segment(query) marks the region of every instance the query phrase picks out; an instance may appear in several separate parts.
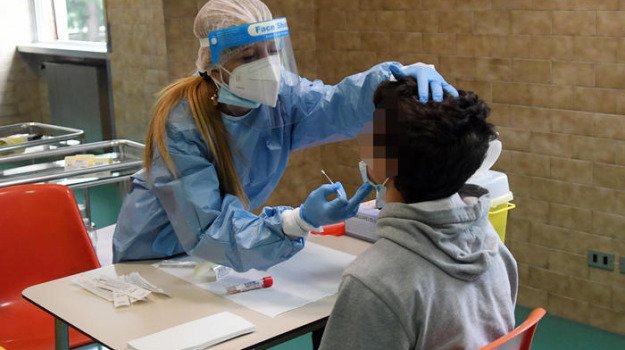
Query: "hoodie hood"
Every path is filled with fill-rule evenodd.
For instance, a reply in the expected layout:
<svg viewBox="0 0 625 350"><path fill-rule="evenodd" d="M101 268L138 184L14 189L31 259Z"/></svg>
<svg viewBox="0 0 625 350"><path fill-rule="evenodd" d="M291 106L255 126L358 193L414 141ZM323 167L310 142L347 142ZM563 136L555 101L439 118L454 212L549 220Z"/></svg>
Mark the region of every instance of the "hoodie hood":
<svg viewBox="0 0 625 350"><path fill-rule="evenodd" d="M492 258L498 254L499 246L499 238L493 227L487 222L490 205L490 198L487 190L475 185L466 185L457 193L462 200L454 201L452 197L441 200L409 204L401 203L387 203L378 216L378 231L381 238L390 240L422 257L452 277L467 281L474 280L489 269Z"/></svg>

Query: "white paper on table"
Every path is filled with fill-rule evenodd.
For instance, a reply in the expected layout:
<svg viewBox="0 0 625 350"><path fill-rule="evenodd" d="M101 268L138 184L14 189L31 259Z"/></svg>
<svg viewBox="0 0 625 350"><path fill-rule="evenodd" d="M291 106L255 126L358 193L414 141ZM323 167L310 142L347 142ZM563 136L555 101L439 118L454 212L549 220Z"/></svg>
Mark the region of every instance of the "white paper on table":
<svg viewBox="0 0 625 350"><path fill-rule="evenodd" d="M193 268L181 268L159 267L160 269L199 287L210 291L267 316L272 317L316 301L328 296L335 294L338 290L342 274L346 267L354 260L355 256L316 244L308 241L305 248L286 261L272 267L266 271L251 270L244 273L238 273L234 272L215 282L203 282L195 277ZM269 288L258 289L230 295L226 293L226 288L230 286L265 277L272 276L274 284ZM193 259L185 256L184 260Z"/></svg>
<svg viewBox="0 0 625 350"><path fill-rule="evenodd" d="M135 350L198 350L206 348L232 338L248 333L253 332L255 328L254 324L237 315L227 312L223 312L206 317L169 328L147 336L132 340L128 342L128 348Z"/></svg>

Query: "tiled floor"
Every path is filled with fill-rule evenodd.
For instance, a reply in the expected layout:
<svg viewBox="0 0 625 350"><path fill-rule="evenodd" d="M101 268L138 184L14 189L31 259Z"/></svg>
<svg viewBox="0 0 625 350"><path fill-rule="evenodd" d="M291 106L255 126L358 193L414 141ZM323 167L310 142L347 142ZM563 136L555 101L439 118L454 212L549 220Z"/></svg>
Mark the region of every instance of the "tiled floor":
<svg viewBox="0 0 625 350"><path fill-rule="evenodd" d="M586 325L558 317L547 314L540 322L535 333L532 350L557 350L561 349L578 350L592 349L609 350L625 349L625 336L612 333ZM525 319L529 313L530 309L518 306L515 311L517 324L521 323Z"/></svg>

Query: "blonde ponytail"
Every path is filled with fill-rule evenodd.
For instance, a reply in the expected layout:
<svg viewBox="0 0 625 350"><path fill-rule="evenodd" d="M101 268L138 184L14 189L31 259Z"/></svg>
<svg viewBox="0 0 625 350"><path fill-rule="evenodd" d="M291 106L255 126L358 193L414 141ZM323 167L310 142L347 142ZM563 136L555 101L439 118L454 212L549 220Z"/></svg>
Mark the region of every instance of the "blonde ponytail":
<svg viewBox="0 0 625 350"><path fill-rule="evenodd" d="M175 178L179 176L166 144L166 125L170 111L181 99L186 98L189 105L197 128L207 145L215 160L220 186L220 191L237 196L247 209L249 202L237 175L228 141L228 135L217 107L213 102L217 93L217 89L214 83L205 81L202 77L190 76L176 81L163 89L159 94L154 108L153 115L148 128L144 156L144 165L149 176L151 168L155 145L166 164L167 168Z"/></svg>

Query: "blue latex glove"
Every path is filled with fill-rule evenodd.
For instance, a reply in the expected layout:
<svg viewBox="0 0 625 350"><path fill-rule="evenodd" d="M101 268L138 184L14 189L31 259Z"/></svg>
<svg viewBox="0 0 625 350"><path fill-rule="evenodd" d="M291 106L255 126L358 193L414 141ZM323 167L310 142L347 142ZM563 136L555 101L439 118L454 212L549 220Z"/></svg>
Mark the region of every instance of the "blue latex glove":
<svg viewBox="0 0 625 350"><path fill-rule="evenodd" d="M348 200L344 189L340 181L333 184L324 184L312 192L300 207L300 217L309 224L316 227L337 223L343 221L356 215L360 203L371 191L373 187L367 183L360 186L353 197ZM326 197L337 192L337 197L329 202Z"/></svg>
<svg viewBox="0 0 625 350"><path fill-rule="evenodd" d="M431 89L432 95L432 99L436 102L441 102L443 98L443 89L454 97L458 97L458 92L453 86L446 82L444 78L434 69L422 64L415 64L408 66L401 67L396 64L394 64L389 67L391 72L397 79L409 76L413 77L417 81L419 97L420 102L428 102L429 98L429 92Z"/></svg>

